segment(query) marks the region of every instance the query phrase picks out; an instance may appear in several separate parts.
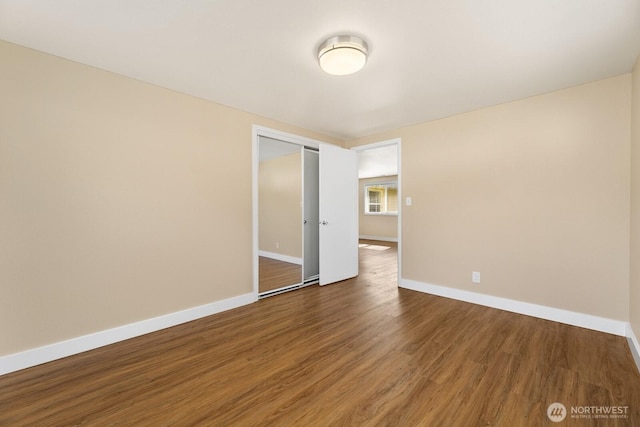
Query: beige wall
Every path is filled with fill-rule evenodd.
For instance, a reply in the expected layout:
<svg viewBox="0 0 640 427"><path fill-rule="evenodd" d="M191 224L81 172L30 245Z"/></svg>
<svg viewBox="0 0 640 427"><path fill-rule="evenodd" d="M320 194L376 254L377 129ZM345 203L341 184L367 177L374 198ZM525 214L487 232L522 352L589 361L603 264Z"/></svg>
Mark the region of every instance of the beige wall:
<svg viewBox="0 0 640 427"><path fill-rule="evenodd" d="M640 56L636 63L632 76L632 104L631 133L631 239L630 262L630 296L629 300L630 320L631 325L636 337L639 337L640 331Z"/></svg>
<svg viewBox="0 0 640 427"><path fill-rule="evenodd" d="M127 78L0 41L0 121L0 356L9 354L252 292L252 124L256 124L338 144L337 140Z"/></svg>
<svg viewBox="0 0 640 427"><path fill-rule="evenodd" d="M335 139L0 41L0 118L0 356L251 292L251 125L256 124L338 144ZM403 266L405 278L622 320L630 318L636 334L640 328L640 290L638 265L634 262L629 293L630 147L632 126L634 147L639 146L638 69L636 65L633 94L634 110L631 121L631 75L623 76L351 141L350 146L402 137L403 194L413 198L413 207L403 207ZM633 219L638 215L638 156L633 152ZM632 258L638 247L637 221L633 221ZM482 284L471 285L470 271L482 272Z"/></svg>
<svg viewBox="0 0 640 427"><path fill-rule="evenodd" d="M365 184L386 182L393 181L397 181L397 175L385 177L361 179L359 181L359 232L360 236L370 236L381 237L394 240L397 240L398 234L398 216L394 215L364 215L364 188Z"/></svg>
<svg viewBox="0 0 640 427"><path fill-rule="evenodd" d="M259 245L260 251L266 251L298 258L302 258L302 210L301 206L302 196L302 156L299 152L293 154L272 159L260 163L259 172Z"/></svg>
<svg viewBox="0 0 640 427"><path fill-rule="evenodd" d="M353 146L400 137L402 141L403 196L413 197L412 207L403 206L402 266L404 278L625 321L629 318L629 285L630 97L631 75L622 76L380 134L346 143ZM471 271L481 271L482 284L471 283Z"/></svg>

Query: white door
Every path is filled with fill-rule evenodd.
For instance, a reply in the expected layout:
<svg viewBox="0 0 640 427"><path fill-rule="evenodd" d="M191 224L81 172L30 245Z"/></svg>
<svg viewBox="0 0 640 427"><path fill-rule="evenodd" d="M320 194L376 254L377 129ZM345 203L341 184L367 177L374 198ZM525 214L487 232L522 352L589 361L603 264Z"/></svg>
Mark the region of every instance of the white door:
<svg viewBox="0 0 640 427"><path fill-rule="evenodd" d="M320 229L319 241L320 245L319 253L320 285L324 285L354 277L358 275L358 187L357 156L355 151L343 149L329 144L321 144L319 148L320 155L319 164L319 187L320 213L319 217Z"/></svg>

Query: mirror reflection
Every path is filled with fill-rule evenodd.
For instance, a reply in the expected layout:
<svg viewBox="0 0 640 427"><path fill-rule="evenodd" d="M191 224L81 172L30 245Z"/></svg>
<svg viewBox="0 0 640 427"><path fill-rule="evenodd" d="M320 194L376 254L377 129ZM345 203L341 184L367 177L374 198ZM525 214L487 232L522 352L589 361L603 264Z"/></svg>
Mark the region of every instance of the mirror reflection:
<svg viewBox="0 0 640 427"><path fill-rule="evenodd" d="M302 162L303 150L302 146L260 136L259 148L258 197L259 211L258 215L259 237L259 292L264 293L303 282L302 260L303 256L303 213L301 204L303 191Z"/></svg>

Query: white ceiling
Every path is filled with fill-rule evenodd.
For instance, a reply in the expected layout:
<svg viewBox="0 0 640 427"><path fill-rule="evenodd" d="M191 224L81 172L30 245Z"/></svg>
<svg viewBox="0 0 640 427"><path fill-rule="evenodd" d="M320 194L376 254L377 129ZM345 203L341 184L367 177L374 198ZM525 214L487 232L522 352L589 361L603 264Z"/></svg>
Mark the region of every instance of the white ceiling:
<svg viewBox="0 0 640 427"><path fill-rule="evenodd" d="M360 179L365 178L379 177L397 175L398 173L398 162L397 145L390 145L358 151L358 174Z"/></svg>
<svg viewBox="0 0 640 427"><path fill-rule="evenodd" d="M247 111L344 139L349 139L630 72L640 51L640 0L334 0L312 1L290 0L0 0L0 39L26 46ZM368 42L371 56L364 70L352 76L338 77L323 74L316 63L316 49L325 38L344 33L358 35Z"/></svg>

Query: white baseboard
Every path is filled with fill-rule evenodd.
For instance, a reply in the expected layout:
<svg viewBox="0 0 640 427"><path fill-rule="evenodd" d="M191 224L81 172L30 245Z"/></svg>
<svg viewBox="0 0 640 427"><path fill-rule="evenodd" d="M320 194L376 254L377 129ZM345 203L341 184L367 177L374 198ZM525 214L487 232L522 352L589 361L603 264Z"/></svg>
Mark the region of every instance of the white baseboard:
<svg viewBox="0 0 640 427"><path fill-rule="evenodd" d="M634 333L630 324L627 324L627 334L626 334L630 349L635 362L638 369L640 372L640 343L637 337Z"/></svg>
<svg viewBox="0 0 640 427"><path fill-rule="evenodd" d="M399 286L403 288L440 296L512 312L531 316L548 320L621 336L627 336L627 322L595 316L546 306L482 294L474 292L420 282L401 278Z"/></svg>
<svg viewBox="0 0 640 427"><path fill-rule="evenodd" d="M277 253L266 251L259 250L258 254L259 256L273 259L298 265L302 265L304 259L300 258Z"/></svg>
<svg viewBox="0 0 640 427"><path fill-rule="evenodd" d="M398 242L398 238L390 237L375 236L369 235L361 235L360 234L359 239L369 240L373 240L389 242Z"/></svg>
<svg viewBox="0 0 640 427"><path fill-rule="evenodd" d="M255 302L258 298L254 292L235 297L145 320L56 343L5 356L0 357L0 375L6 374L104 346L167 328Z"/></svg>

